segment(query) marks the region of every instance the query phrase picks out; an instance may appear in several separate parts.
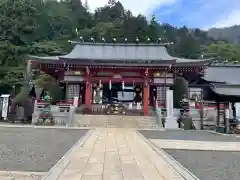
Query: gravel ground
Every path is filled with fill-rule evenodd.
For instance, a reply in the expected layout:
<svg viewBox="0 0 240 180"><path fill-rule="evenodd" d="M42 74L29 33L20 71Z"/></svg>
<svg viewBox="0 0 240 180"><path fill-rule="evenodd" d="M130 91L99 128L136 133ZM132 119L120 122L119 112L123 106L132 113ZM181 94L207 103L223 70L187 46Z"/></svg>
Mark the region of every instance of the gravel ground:
<svg viewBox="0 0 240 180"><path fill-rule="evenodd" d="M233 142L239 142L240 140L240 138L239 138L232 136L225 136L208 132L206 131L193 131L175 130L158 131L146 130L145 130L138 131L147 138L152 139L165 139L184 140L203 141L221 141L226 142L224 141Z"/></svg>
<svg viewBox="0 0 240 180"><path fill-rule="evenodd" d="M211 151L203 151L181 150L169 150L164 149L165 153L166 152L173 157L185 167L198 177L201 180L239 180L240 178L240 152L233 152Z"/></svg>
<svg viewBox="0 0 240 180"><path fill-rule="evenodd" d="M88 130L81 130L59 129L50 129L22 128L18 128L0 127L0 171L20 171L43 172L47 172L79 139L85 135Z"/></svg>

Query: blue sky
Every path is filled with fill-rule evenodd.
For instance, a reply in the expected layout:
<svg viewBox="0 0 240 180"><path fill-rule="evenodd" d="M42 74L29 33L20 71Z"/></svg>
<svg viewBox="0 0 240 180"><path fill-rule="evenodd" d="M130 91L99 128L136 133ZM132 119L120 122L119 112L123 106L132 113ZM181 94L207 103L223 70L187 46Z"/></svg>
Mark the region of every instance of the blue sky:
<svg viewBox="0 0 240 180"><path fill-rule="evenodd" d="M118 0L123 4L126 9L130 9L134 15L141 14L145 14L148 18L155 14L159 22L166 23L176 26L182 26L186 25L186 27L207 29L213 27L225 27L240 24L240 0ZM93 10L106 4L107 4L108 0L87 0L90 7L92 11ZM81 0L85 2L86 0Z"/></svg>
<svg viewBox="0 0 240 180"><path fill-rule="evenodd" d="M156 7L152 13L156 15L157 19L161 22L167 22L174 25L178 26L182 26L186 25L190 27L206 28L214 26L220 27L229 26L240 23L240 0L176 0L176 2L172 4L168 4L158 7Z"/></svg>

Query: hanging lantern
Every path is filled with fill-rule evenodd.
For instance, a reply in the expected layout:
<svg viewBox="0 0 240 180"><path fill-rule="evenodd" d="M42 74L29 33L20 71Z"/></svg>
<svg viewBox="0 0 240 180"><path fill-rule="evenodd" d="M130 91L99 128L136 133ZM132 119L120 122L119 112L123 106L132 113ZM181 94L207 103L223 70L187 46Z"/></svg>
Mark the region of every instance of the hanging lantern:
<svg viewBox="0 0 240 180"><path fill-rule="evenodd" d="M111 79L109 82L109 88L111 91L112 86Z"/></svg>
<svg viewBox="0 0 240 180"><path fill-rule="evenodd" d="M122 89L123 91L125 89L125 85L123 80L122 82Z"/></svg>

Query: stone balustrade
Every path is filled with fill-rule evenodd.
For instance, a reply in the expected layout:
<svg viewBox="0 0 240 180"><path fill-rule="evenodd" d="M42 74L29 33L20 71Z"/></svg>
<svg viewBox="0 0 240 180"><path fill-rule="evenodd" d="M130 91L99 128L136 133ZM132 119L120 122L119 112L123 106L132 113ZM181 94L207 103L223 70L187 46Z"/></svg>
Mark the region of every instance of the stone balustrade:
<svg viewBox="0 0 240 180"><path fill-rule="evenodd" d="M75 107L73 106L65 106L61 105L59 106L55 105L51 105L51 106L50 110L54 119L55 123L55 124L60 125L64 125L71 124L73 121L74 116L73 115L75 112ZM39 118L41 112L44 108L45 105L41 103L42 104L35 103L34 111L33 116L32 124L36 124Z"/></svg>

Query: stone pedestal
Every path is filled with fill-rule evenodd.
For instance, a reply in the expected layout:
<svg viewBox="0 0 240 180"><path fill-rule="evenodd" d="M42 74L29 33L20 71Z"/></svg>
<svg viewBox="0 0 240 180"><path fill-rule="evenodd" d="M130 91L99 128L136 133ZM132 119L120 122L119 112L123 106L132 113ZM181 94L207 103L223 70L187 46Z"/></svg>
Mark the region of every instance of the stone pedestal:
<svg viewBox="0 0 240 180"><path fill-rule="evenodd" d="M165 129L180 129L178 127L177 118L178 117L166 117L165 122Z"/></svg>
<svg viewBox="0 0 240 180"><path fill-rule="evenodd" d="M73 105L73 106L78 107L79 97L77 95L75 98L74 96Z"/></svg>
<svg viewBox="0 0 240 180"><path fill-rule="evenodd" d="M34 103L34 108L32 118L32 124L36 124L38 120L39 116L39 112L37 110L37 100L35 100Z"/></svg>
<svg viewBox="0 0 240 180"><path fill-rule="evenodd" d="M166 93L166 111L167 115L165 121L165 128L168 129L178 129L178 126L177 119L178 118L174 117L173 108L173 91L171 90L167 90Z"/></svg>

